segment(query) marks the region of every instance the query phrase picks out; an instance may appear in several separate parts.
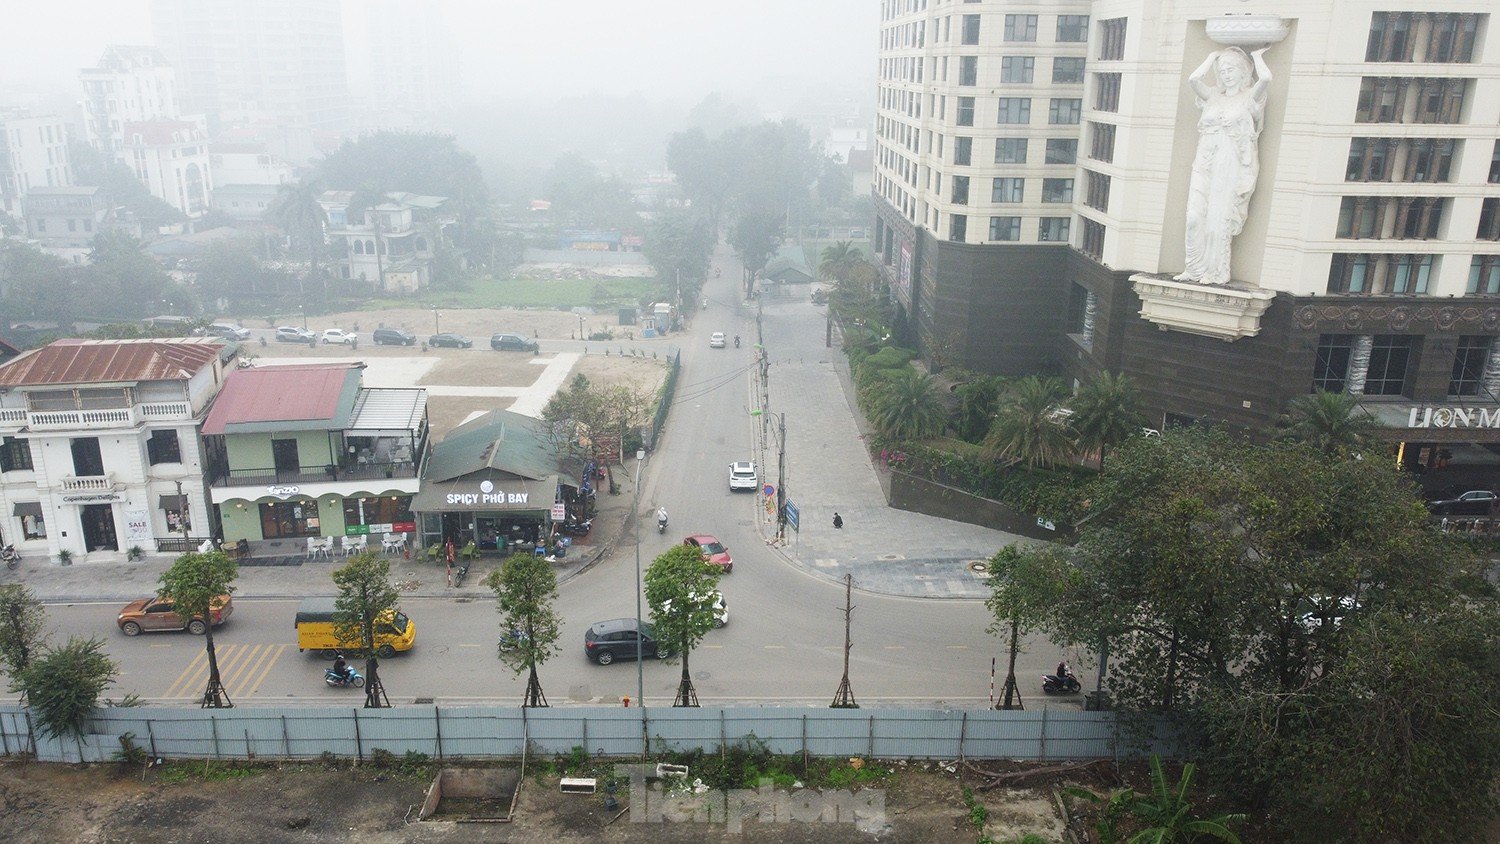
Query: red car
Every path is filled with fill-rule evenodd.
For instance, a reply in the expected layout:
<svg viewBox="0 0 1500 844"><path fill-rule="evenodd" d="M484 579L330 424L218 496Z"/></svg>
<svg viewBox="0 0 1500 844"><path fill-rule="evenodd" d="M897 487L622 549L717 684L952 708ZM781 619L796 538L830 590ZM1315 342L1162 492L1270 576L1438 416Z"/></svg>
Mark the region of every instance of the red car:
<svg viewBox="0 0 1500 844"><path fill-rule="evenodd" d="M698 548L702 554L704 560L719 566L723 569L723 573L728 574L732 572L733 561L728 548L712 535L701 534L687 537L684 541L685 545Z"/></svg>

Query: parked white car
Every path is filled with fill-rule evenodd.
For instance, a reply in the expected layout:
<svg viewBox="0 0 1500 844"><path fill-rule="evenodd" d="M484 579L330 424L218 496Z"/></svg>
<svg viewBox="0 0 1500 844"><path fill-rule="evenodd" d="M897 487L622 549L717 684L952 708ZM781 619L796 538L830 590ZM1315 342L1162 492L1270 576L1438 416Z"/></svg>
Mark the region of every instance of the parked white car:
<svg viewBox="0 0 1500 844"><path fill-rule="evenodd" d="M347 332L341 329L335 328L325 329L322 335L322 343L327 344L337 344L354 345L357 341L357 335L352 332Z"/></svg>

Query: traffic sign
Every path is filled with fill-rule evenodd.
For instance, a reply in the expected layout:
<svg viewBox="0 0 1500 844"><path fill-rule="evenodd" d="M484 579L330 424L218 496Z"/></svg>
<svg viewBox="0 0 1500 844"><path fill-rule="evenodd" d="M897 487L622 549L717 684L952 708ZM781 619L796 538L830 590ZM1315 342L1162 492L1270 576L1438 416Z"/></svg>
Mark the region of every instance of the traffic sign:
<svg viewBox="0 0 1500 844"><path fill-rule="evenodd" d="M775 486L770 484L765 484L763 490L763 496L770 497L774 495L776 490Z"/></svg>
<svg viewBox="0 0 1500 844"><path fill-rule="evenodd" d="M556 502L552 505L551 512L551 519L554 521L560 521L566 519L566 507L564 502Z"/></svg>
<svg viewBox="0 0 1500 844"><path fill-rule="evenodd" d="M790 500L786 501L784 510L786 522L795 530L800 532L799 521L800 514L798 509Z"/></svg>

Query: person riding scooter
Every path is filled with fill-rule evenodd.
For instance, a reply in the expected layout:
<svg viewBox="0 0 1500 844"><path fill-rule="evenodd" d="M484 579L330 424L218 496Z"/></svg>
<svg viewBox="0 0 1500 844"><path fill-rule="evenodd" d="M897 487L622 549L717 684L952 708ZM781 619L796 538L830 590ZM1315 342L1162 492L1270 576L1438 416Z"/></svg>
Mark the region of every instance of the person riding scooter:
<svg viewBox="0 0 1500 844"><path fill-rule="evenodd" d="M739 335L735 335L734 340L734 344L735 348L739 348L741 344L741 340Z"/></svg>
<svg viewBox="0 0 1500 844"><path fill-rule="evenodd" d="M343 683L348 683L350 678L350 670L346 660L342 653L338 653L333 664L333 670Z"/></svg>
<svg viewBox="0 0 1500 844"><path fill-rule="evenodd" d="M666 527L668 523L668 513L664 506L658 507L657 514L656 512L659 533L664 533Z"/></svg>

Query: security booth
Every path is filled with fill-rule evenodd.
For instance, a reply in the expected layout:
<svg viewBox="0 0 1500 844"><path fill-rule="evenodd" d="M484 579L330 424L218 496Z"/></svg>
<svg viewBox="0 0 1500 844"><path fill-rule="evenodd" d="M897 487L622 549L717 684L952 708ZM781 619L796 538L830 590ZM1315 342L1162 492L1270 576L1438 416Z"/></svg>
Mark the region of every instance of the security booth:
<svg viewBox="0 0 1500 844"><path fill-rule="evenodd" d="M547 542L561 524L592 516L593 493L585 482L584 464L578 458L562 453L546 438L543 422L524 415L498 410L489 412L454 429L434 447L422 478L421 489L410 505L416 516L420 543L424 548L451 542L460 549L472 542L479 551L502 556L531 550Z"/></svg>

